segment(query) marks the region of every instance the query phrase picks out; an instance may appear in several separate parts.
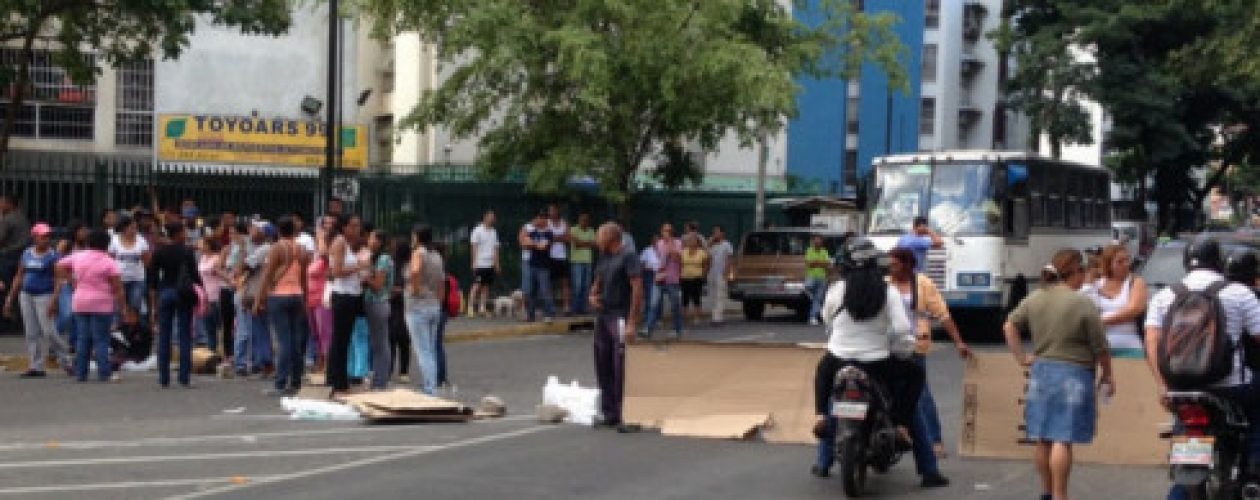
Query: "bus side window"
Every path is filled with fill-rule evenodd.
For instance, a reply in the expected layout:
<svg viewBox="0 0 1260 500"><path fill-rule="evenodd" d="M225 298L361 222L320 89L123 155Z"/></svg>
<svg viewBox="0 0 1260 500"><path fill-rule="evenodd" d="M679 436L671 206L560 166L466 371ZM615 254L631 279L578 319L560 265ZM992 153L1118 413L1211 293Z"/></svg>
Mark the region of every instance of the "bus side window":
<svg viewBox="0 0 1260 500"><path fill-rule="evenodd" d="M1105 228L1110 226L1111 196L1111 188L1109 176L1104 173L1097 175L1095 182L1096 197L1095 212L1095 223L1097 228Z"/></svg>
<svg viewBox="0 0 1260 500"><path fill-rule="evenodd" d="M1066 169L1060 167L1048 172L1045 178L1046 182L1047 199L1047 225L1053 227L1065 227L1066 223L1064 215L1064 200Z"/></svg>
<svg viewBox="0 0 1260 500"><path fill-rule="evenodd" d="M1044 167L1035 164L1030 166L1029 182L1031 213L1031 225L1038 227L1043 227L1047 225L1046 206L1046 190L1045 171Z"/></svg>
<svg viewBox="0 0 1260 500"><path fill-rule="evenodd" d="M1004 216L1005 234L1009 237L1017 239L1026 239L1029 234L1030 219L1029 208L1030 191L1029 170L1026 165L1009 165L1007 171L1007 184L1004 190Z"/></svg>

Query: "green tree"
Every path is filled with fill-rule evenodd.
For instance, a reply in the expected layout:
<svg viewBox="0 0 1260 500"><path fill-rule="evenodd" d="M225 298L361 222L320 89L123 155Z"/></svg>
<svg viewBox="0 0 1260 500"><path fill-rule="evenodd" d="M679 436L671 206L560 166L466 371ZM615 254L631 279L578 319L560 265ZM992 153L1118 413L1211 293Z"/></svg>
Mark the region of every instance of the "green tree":
<svg viewBox="0 0 1260 500"><path fill-rule="evenodd" d="M1073 53L1072 26L1068 21L1070 5L1042 0L1013 0L1005 3L1001 28L989 34L999 52L1011 56L1013 69L1004 89L1008 106L1028 117L1031 125L1030 144L1038 145L1043 134L1047 137L1051 156L1059 159L1064 144L1086 144L1093 141L1090 115L1082 101L1095 72L1092 64L1083 61Z"/></svg>
<svg viewBox="0 0 1260 500"><path fill-rule="evenodd" d="M31 82L30 65L38 41L54 49L54 61L76 82L90 82L99 70L84 54L91 53L102 63L112 65L158 56L175 59L189 43L189 34L195 29L195 16L206 14L215 24L237 26L243 33L277 35L288 31L293 0L0 0L0 42L18 47L17 65L0 67L0 81L7 90L9 103L0 132L0 156L8 151L9 141L18 110L29 95Z"/></svg>
<svg viewBox="0 0 1260 500"><path fill-rule="evenodd" d="M775 0L367 0L366 12L378 21L381 33L418 32L436 47L443 64L454 68L435 90L426 93L402 125L419 128L442 124L462 139L480 135L479 165L494 176L513 168L526 167L529 190L545 193L561 192L575 175L597 179L606 198L623 206L634 191L636 175L644 168L672 188L702 177L682 145L695 145L709 153L725 135L733 133L747 146L762 134L779 129L795 111L796 75L839 76L855 74L864 61L874 61L899 89L907 86L903 67L908 54L892 32L895 16L856 13L850 0L795 1L796 16ZM823 21L809 25L801 17Z"/></svg>

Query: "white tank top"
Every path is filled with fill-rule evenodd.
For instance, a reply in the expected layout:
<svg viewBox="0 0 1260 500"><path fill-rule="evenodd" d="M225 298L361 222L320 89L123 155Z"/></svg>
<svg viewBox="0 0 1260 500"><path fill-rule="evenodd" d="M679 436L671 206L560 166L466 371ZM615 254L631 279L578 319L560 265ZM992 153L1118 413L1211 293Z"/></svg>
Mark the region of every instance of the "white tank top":
<svg viewBox="0 0 1260 500"><path fill-rule="evenodd" d="M331 289L333 294L352 295L360 295L363 293L362 284L360 273L355 273L348 276L335 278L331 283ZM356 267L358 263L358 259L356 254L347 244L344 262L344 267Z"/></svg>
<svg viewBox="0 0 1260 500"><path fill-rule="evenodd" d="M1140 349L1144 348L1139 332L1136 320L1118 324L1106 326L1106 331L1110 346L1114 349ZM1133 277L1130 276L1123 285L1119 293L1113 298L1109 298L1103 295L1102 291L1105 280L1096 281L1093 295L1103 317L1113 314L1127 307L1130 299Z"/></svg>

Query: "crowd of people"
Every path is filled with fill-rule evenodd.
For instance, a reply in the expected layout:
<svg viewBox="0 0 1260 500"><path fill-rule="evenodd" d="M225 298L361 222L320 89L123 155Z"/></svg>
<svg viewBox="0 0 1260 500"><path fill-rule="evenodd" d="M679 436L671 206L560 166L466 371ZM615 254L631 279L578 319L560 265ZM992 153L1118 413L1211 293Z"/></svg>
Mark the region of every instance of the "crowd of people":
<svg viewBox="0 0 1260 500"><path fill-rule="evenodd" d="M310 230L301 214L286 214L271 222L257 217L246 219L231 211L203 218L193 199L160 213L145 207L105 212L98 224L70 223L58 242L49 223L28 224L11 196L0 195L0 282L6 286L4 317L14 319L15 304L21 313L31 363L22 378L47 377L46 361L51 354L66 373L86 382L93 370L100 381L120 381L118 367L155 358L159 385L171 386L171 353L179 356L175 383L190 388L194 345L204 346L221 362L217 369L225 376L273 380L269 395L296 394L308 371L323 373L334 395L348 391L352 382L366 382L371 389L384 389L396 374L407 383L411 355L415 355L422 374L416 381L423 393L434 394L447 385L443 339L447 318L458 313L459 286L446 269L445 249L429 225L419 224L407 235L394 236L345 211L341 200L329 200L327 211Z"/></svg>

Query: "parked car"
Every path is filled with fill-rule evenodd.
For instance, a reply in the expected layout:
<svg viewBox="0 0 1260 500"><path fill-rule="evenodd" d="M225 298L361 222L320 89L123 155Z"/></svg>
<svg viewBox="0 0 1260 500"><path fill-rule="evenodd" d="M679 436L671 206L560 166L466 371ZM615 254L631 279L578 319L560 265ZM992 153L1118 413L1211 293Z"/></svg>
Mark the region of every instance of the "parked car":
<svg viewBox="0 0 1260 500"><path fill-rule="evenodd" d="M805 254L814 234L823 234L824 246L834 258L843 248L846 237L845 233L807 228L785 228L749 232L745 235L739 247L734 266L734 276L729 288L730 298L742 302L745 317L750 320L761 320L767 305L783 306L792 309L800 320L805 320L809 312L810 298L805 288L806 265ZM837 275L833 268L828 281L836 279Z"/></svg>

